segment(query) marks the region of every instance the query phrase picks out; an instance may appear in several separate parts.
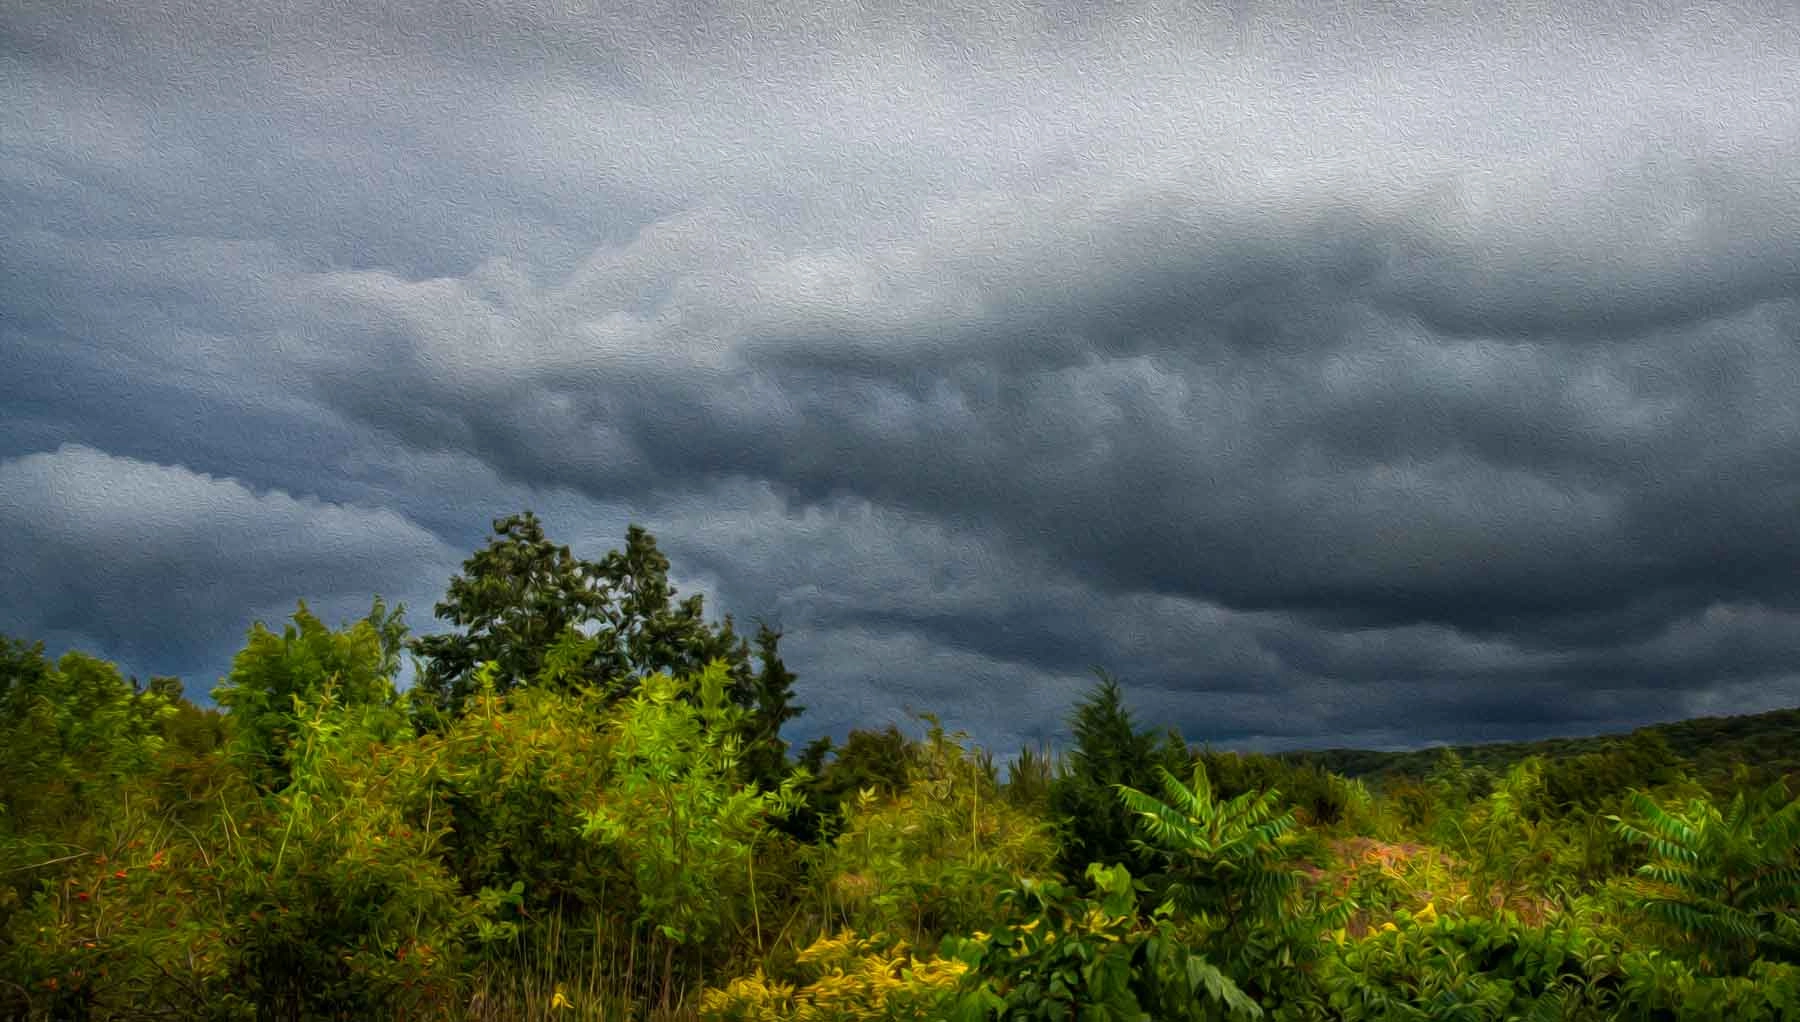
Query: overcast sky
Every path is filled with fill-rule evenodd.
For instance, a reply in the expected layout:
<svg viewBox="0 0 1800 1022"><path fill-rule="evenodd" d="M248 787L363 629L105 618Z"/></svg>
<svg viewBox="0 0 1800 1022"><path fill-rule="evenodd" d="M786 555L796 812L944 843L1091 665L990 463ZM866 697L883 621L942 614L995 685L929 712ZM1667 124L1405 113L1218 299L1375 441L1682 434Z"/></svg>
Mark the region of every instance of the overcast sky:
<svg viewBox="0 0 1800 1022"><path fill-rule="evenodd" d="M257 618L278 626L302 597L333 624L365 612L373 593L406 603L416 629L495 518L529 506L577 553L597 559L642 522L712 611L779 624L807 714L789 730L796 740L931 709L1001 752L1058 736L1096 664L1119 676L1142 719L1227 747L1396 746L1583 733L1800 704L1800 9L1789 3L1388 4L982 3L604 3L0 0L0 632L87 650L209 691Z"/></svg>

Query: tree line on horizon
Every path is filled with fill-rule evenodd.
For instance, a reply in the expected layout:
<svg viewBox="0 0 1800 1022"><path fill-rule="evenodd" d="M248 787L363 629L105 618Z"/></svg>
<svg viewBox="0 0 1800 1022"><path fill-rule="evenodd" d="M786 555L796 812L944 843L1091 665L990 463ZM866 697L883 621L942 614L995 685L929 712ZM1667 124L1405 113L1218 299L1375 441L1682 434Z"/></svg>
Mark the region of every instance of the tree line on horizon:
<svg viewBox="0 0 1800 1022"><path fill-rule="evenodd" d="M678 597L653 536L631 525L622 550L582 560L527 512L500 519L433 609L450 630L418 637L377 597L367 616L332 629L301 604L280 632L255 623L207 709L186 699L176 678L126 679L106 660L0 636L0 1019L199 1019L1230 1020L1800 1019L1800 806L1781 747L1800 714L1499 751L1271 756L1217 752L1136 722L1121 684L1104 674L1069 714L1070 750L1021 749L1003 775L993 754L921 713L922 736L889 724L818 739L795 755L780 733L800 712L775 629L706 621L702 596ZM1764 752L1755 768L1727 761L1731 748ZM394 683L406 654L419 666L407 690Z"/></svg>

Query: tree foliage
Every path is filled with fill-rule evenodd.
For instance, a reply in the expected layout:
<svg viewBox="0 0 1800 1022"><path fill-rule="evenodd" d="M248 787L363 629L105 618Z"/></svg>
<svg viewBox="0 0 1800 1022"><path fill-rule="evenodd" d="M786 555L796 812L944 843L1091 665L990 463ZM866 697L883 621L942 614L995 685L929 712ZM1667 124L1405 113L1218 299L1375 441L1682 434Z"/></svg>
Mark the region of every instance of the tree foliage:
<svg viewBox="0 0 1800 1022"><path fill-rule="evenodd" d="M661 672L681 678L704 671L714 660L726 663L728 698L750 712L741 718L742 770L765 785L778 785L789 767L780 727L801 712L793 702L794 679L779 655L779 633L762 626L754 639L761 669L753 667L750 643L736 634L730 615L717 624L706 621L703 596L695 593L680 601L668 575L671 564L642 526L628 526L625 546L591 562L548 539L538 518L529 511L496 520L488 544L466 560L434 612L453 630L412 640L409 647L422 660L411 698L416 718L425 729L442 729L464 709L475 693L482 665L493 664L492 683L501 696L532 685L595 698L607 706L629 697L644 679Z"/></svg>
<svg viewBox="0 0 1800 1022"><path fill-rule="evenodd" d="M1154 871L1154 861L1137 847L1133 822L1115 795L1116 786L1154 787L1158 768L1186 772L1189 757L1184 743L1172 735L1159 736L1148 730L1139 730L1125 703L1121 685L1103 672L1097 672L1100 679L1075 709L1069 721L1074 743L1061 773L1049 786L1049 805L1059 833L1059 868L1065 877L1080 877L1089 862L1122 863L1138 877Z"/></svg>
<svg viewBox="0 0 1800 1022"><path fill-rule="evenodd" d="M397 665L398 645L404 633L399 610L390 613L378 597L366 618L338 631L329 628L301 602L291 621L278 636L259 622L253 625L246 646L234 659L231 672L214 691L215 701L228 712L232 726L232 752L265 790L279 789L287 782L302 708L315 702L329 689L335 700L350 707L392 707L397 699L391 672ZM390 715L389 724L397 724L400 718Z"/></svg>

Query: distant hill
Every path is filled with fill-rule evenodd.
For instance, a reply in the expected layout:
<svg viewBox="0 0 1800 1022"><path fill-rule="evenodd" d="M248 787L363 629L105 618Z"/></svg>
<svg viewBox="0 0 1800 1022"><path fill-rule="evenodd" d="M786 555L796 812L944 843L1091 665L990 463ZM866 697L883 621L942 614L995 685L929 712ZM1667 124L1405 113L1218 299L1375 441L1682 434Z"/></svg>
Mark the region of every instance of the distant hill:
<svg viewBox="0 0 1800 1022"><path fill-rule="evenodd" d="M1537 755L1553 759L1608 752L1635 737L1659 737L1669 749L1689 762L1694 778L1717 790L1729 786L1735 768L1741 763L1749 769L1752 784L1763 785L1785 777L1793 784L1800 781L1800 707L1744 716L1699 718L1641 728L1622 734L1457 746L1439 746L1403 752L1339 749L1282 753L1277 758L1292 762L1314 765L1347 777L1360 778L1377 785L1392 779L1421 778L1430 772L1448 747L1470 765L1498 771L1526 757Z"/></svg>

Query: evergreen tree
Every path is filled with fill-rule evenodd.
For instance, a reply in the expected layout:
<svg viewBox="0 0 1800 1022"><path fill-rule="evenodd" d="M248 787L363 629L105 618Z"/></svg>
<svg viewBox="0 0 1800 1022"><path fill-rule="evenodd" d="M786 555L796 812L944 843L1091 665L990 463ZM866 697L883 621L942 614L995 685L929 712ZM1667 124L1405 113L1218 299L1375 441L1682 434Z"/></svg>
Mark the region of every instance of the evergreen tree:
<svg viewBox="0 0 1800 1022"><path fill-rule="evenodd" d="M1157 766L1185 772L1188 758L1185 745L1173 732L1159 740L1155 732L1138 730L1117 681L1096 668L1100 681L1077 707L1069 722L1076 743L1063 772L1050 785L1050 805L1059 840L1059 869L1069 878L1081 877L1089 863L1124 864L1134 876L1144 877L1154 872L1155 860L1138 846L1132 819L1115 794L1119 785L1148 789L1158 782Z"/></svg>
<svg viewBox="0 0 1800 1022"><path fill-rule="evenodd" d="M739 701L751 710L747 720L743 763L747 779L767 790L774 790L791 772L787 754L788 745L780 736L780 729L788 721L800 715L804 708L793 704L793 683L797 677L787 669L779 654L778 645L781 633L760 622L755 643L762 666Z"/></svg>

